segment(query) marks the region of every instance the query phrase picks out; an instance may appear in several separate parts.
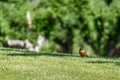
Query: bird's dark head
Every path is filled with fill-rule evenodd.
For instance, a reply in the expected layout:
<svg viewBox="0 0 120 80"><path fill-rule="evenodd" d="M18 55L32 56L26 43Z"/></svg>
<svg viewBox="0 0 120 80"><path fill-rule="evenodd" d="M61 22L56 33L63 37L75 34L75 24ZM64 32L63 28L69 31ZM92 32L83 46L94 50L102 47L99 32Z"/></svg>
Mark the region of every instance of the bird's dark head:
<svg viewBox="0 0 120 80"><path fill-rule="evenodd" d="M80 49L80 51L84 49L80 48L79 51Z"/></svg>

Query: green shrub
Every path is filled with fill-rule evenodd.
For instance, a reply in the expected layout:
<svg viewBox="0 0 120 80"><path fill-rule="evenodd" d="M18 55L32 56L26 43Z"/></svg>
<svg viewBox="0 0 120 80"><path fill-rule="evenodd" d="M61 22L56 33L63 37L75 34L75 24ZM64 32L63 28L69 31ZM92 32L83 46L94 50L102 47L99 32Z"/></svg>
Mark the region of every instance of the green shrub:
<svg viewBox="0 0 120 80"><path fill-rule="evenodd" d="M96 54L105 55L111 51L112 48L113 50L118 43L119 43L120 39L120 30L119 26L120 18L119 19L120 13L119 9L120 7L120 1L118 0L113 0L115 1L109 0L79 0L50 0L31 0L33 1L26 0L22 0L18 1L8 0L6 1L2 0L0 3L1 7L0 8L1 9L0 14L1 14L0 19L1 24L0 25L0 40L3 44L7 39L11 38L14 39L24 39L28 38L31 41L35 43L36 39L39 34L43 35L46 39L55 45L59 45L60 50L64 52L75 53L79 52L78 51L79 47L84 47L87 51L89 47L91 50L92 48L91 53L95 52ZM32 29L29 29L27 24L26 15L26 11L30 11L32 20ZM54 51L59 48L54 48L57 46L51 46L51 44L48 51Z"/></svg>

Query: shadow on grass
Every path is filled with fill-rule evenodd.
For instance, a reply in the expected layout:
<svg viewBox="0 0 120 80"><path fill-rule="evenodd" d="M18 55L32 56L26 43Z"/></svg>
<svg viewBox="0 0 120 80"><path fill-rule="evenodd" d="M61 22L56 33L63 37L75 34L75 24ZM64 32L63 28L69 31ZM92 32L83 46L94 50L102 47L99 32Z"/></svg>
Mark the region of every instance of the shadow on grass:
<svg viewBox="0 0 120 80"><path fill-rule="evenodd" d="M81 57L79 55L67 54L68 53L64 54L66 53L62 54L64 53L58 53L50 52L52 53L45 52L41 52L29 51L24 49L20 49L8 48L0 48L0 51L6 51L6 53L1 55L14 56L29 56L33 57L38 56L47 56L60 57L66 57L64 56L73 57Z"/></svg>
<svg viewBox="0 0 120 80"><path fill-rule="evenodd" d="M38 52L28 51L25 51L17 53L16 51L16 53L12 52L14 53L10 52L8 55L8 53L4 55L11 56L29 56L33 57L38 56L46 56L59 57L81 57L76 55L71 54L67 54L59 53L52 53Z"/></svg>
<svg viewBox="0 0 120 80"><path fill-rule="evenodd" d="M85 63L97 64L115 64L116 66L120 66L120 61L116 61L112 60L113 61L109 60L105 61L101 60L98 60L94 61L88 61Z"/></svg>
<svg viewBox="0 0 120 80"><path fill-rule="evenodd" d="M115 65L120 66L120 62L116 62Z"/></svg>
<svg viewBox="0 0 120 80"><path fill-rule="evenodd" d="M107 61L97 60L95 61L88 61L85 63L93 63L93 64L97 63L101 64L106 63L114 63L114 61Z"/></svg>

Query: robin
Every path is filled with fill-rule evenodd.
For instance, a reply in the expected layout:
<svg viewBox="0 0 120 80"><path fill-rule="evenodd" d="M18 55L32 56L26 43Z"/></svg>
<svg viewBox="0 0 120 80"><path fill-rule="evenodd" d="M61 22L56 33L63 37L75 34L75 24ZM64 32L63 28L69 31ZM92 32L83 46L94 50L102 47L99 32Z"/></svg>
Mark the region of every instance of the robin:
<svg viewBox="0 0 120 80"><path fill-rule="evenodd" d="M87 56L88 58L86 51L81 48L79 49L79 53L82 57L86 57Z"/></svg>

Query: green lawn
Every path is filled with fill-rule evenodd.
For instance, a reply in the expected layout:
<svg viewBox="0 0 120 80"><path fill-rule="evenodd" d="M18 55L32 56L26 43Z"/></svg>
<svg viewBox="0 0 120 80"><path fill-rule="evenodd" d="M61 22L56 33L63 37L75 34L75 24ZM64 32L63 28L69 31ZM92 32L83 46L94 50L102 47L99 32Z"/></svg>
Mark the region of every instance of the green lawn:
<svg viewBox="0 0 120 80"><path fill-rule="evenodd" d="M83 58L76 54L72 55L67 55L52 53L38 53L26 51L8 49L0 49L0 80L120 80L120 58L105 58L93 57Z"/></svg>

